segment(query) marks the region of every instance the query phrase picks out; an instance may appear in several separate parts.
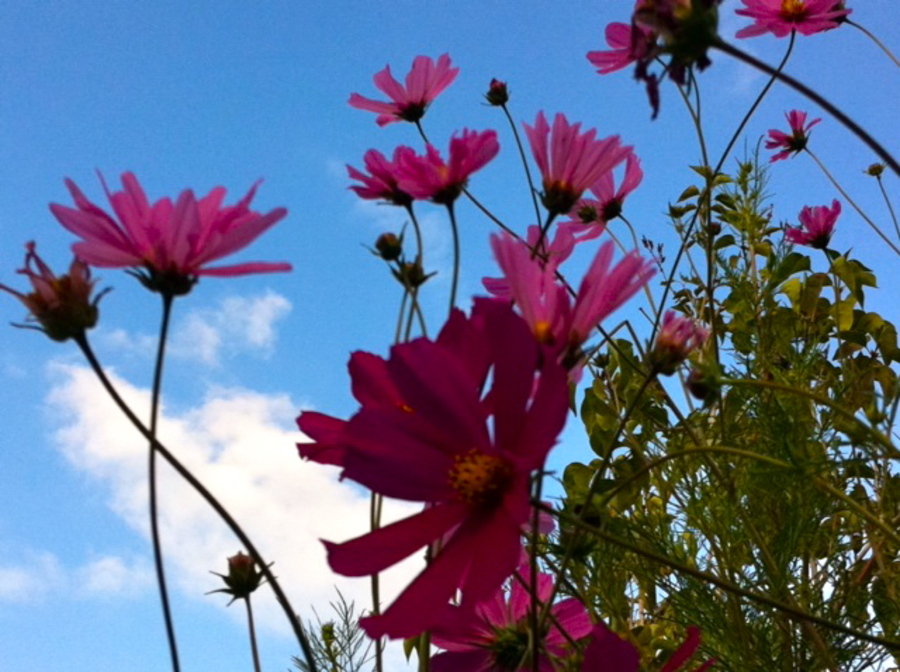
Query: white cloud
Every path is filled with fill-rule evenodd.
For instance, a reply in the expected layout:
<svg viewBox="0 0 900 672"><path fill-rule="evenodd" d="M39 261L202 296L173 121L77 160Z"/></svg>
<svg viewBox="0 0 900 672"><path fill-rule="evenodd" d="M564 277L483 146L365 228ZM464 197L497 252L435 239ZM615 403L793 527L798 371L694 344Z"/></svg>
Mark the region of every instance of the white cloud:
<svg viewBox="0 0 900 672"><path fill-rule="evenodd" d="M0 602L27 603L42 600L49 593L65 583L64 573L57 558L49 553L30 553L26 561L15 565L0 566Z"/></svg>
<svg viewBox="0 0 900 672"><path fill-rule="evenodd" d="M74 572L78 593L83 596L133 596L140 595L154 583L153 571L147 560L142 558L129 560L116 556L106 555L89 562Z"/></svg>
<svg viewBox="0 0 900 672"><path fill-rule="evenodd" d="M198 406L175 416L162 409L160 438L242 524L266 559L275 562L274 569L296 610L311 618L313 605L324 619L329 616L327 604L335 600L335 586L358 605L369 605L368 579L347 580L330 573L319 538L344 541L367 531L369 496L347 483L339 483L336 469L299 460L294 445L302 436L291 428L298 408L286 395L266 395L238 389L216 389ZM58 362L51 366L53 384L48 400L60 424L53 435L60 450L74 467L103 484L109 494L109 507L141 535L148 536L145 442L108 398L87 368ZM227 557L241 549L239 543L204 501L163 462L159 472L161 536L171 583L187 594L214 604L215 597L203 594L220 586L210 570L225 573ZM283 615L269 594L256 602L260 624L286 633L287 628ZM112 381L127 402L142 416L149 404L149 393L114 375ZM117 586L116 571L129 569L102 557L94 564L95 590ZM408 562L386 576L385 599L389 601L417 570ZM388 519L407 515L418 507L399 505L388 511ZM100 569L109 572L101 580Z"/></svg>
<svg viewBox="0 0 900 672"><path fill-rule="evenodd" d="M210 366L216 366L223 352L227 354L250 351L267 355L272 351L276 338L275 324L290 312L291 304L285 297L272 291L252 297L230 296L222 299L215 308L193 310L184 317L174 328L171 355L189 359L197 359Z"/></svg>

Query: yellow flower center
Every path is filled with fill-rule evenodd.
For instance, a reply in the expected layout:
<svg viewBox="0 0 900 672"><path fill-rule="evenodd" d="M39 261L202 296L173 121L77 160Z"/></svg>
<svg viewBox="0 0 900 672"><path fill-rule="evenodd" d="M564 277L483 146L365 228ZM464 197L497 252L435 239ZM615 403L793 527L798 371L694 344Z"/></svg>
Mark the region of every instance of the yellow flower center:
<svg viewBox="0 0 900 672"><path fill-rule="evenodd" d="M534 334L537 341L541 343L550 344L554 343L554 336L552 332L550 323L546 321L538 321L535 325L534 330Z"/></svg>
<svg viewBox="0 0 900 672"><path fill-rule="evenodd" d="M456 492L459 499L468 504L494 504L498 502L510 480L511 468L508 462L500 457L486 454L474 447L466 453L456 456L449 474L450 485Z"/></svg>
<svg viewBox="0 0 900 672"><path fill-rule="evenodd" d="M808 12L805 0L782 0L781 11L781 16L784 20L791 21L795 21L804 18Z"/></svg>

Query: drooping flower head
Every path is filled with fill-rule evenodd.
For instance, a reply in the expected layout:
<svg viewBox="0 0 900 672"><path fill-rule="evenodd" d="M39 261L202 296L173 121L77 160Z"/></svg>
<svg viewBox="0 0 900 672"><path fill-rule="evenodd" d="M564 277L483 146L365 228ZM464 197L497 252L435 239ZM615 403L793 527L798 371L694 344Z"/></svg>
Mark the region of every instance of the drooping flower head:
<svg viewBox="0 0 900 672"><path fill-rule="evenodd" d="M564 423L567 414L568 392L566 372L532 337L526 324L505 303L480 299L468 319L455 310L437 342L423 338L395 346L385 364L386 374L407 406L378 403L364 404L341 431L343 478L349 478L385 496L428 504L421 512L344 543L325 542L332 571L348 576L365 576L377 573L438 540L442 542L429 564L382 614L361 619L361 627L372 637L410 637L436 625L441 609L460 590L462 607L468 609L491 597L520 561L522 528L532 519L529 486L532 473L541 468Z"/></svg>
<svg viewBox="0 0 900 672"><path fill-rule="evenodd" d="M625 198L638 187L643 178L643 174L638 157L631 151L627 158L623 181L616 190L613 172L603 173L600 179L591 186L590 190L594 198L582 198L569 213L570 219L567 223L579 243L599 237L606 228L607 223L621 215Z"/></svg>
<svg viewBox="0 0 900 672"><path fill-rule="evenodd" d="M543 190L542 202L551 215L565 214L575 205L582 194L604 174L626 159L632 148L621 145L619 135L597 140L595 128L582 133L580 123L570 124L564 115L556 114L552 128L548 124L543 112L539 112L534 126L524 125L534 158L542 175Z"/></svg>
<svg viewBox="0 0 900 672"><path fill-rule="evenodd" d="M735 37L742 38L757 36L768 32L777 37L785 37L796 31L806 36L836 28L852 11L843 7L843 3L832 0L741 0L745 7L736 10L736 14L754 19L754 23L738 32Z"/></svg>
<svg viewBox="0 0 900 672"><path fill-rule="evenodd" d="M427 146L425 155L419 156L412 152L402 155L397 172L400 188L415 198L428 199L436 203L447 205L456 200L465 187L471 174L483 167L493 159L500 150L496 132L491 130L481 132L465 129L459 134L454 134L450 141L449 158L446 162L432 145Z"/></svg>
<svg viewBox="0 0 900 672"><path fill-rule="evenodd" d="M111 193L103 181L103 186L113 210L112 216L87 199L73 181L65 180L76 208L51 203L50 209L59 222L82 240L72 245L74 253L90 265L108 268L134 268L143 283L152 290L173 295L187 294L200 276L229 276L292 270L289 263L254 262L218 267L207 265L245 247L265 231L286 216L287 211L281 207L263 215L249 209L259 183L256 183L236 205L222 206L226 191L223 187L217 187L199 201L191 190L184 190L174 203L166 197L150 204L135 175L127 171L122 176L123 191Z"/></svg>
<svg viewBox="0 0 900 672"><path fill-rule="evenodd" d="M818 206L814 207L806 206L801 210L798 218L800 223L799 227L786 227L785 236L791 243L806 245L816 249L826 249L829 243L837 220L841 212L841 203L837 200L833 200L831 208L827 206Z"/></svg>
<svg viewBox="0 0 900 672"><path fill-rule="evenodd" d="M349 187L361 198L372 200L382 200L392 204L407 207L412 203L413 198L399 187L398 180L398 169L404 155L413 155L414 151L409 147L401 146L396 148L392 160L388 160L382 153L374 149L367 151L364 157L365 168L368 174L348 165L347 169L350 178L362 184Z"/></svg>
<svg viewBox="0 0 900 672"><path fill-rule="evenodd" d="M450 55L442 54L436 64L431 58L424 56L416 56L403 86L392 76L389 65L373 77L376 87L388 96L391 102L379 101L367 98L355 93L350 96L349 103L352 107L378 113L376 123L380 126L399 121L415 122L423 117L428 106L437 96L453 82L460 69L451 67Z"/></svg>
<svg viewBox="0 0 900 672"><path fill-rule="evenodd" d="M531 573L526 565L520 569L508 590L500 590L490 599L476 606L474 612L468 613L457 607L446 607L447 617L432 631L432 644L446 651L431 658L430 665L431 672L511 672L531 670L530 645L536 640L541 649L538 671L551 672L556 669L550 658L560 658L568 654L568 641L577 641L592 632L590 618L584 606L576 598L568 598L555 603L550 609L550 617L545 630L536 639L530 636L530 614L534 611L531 592L527 584ZM553 594L553 576L539 572L535 592L539 605L541 610Z"/></svg>
<svg viewBox="0 0 900 672"><path fill-rule="evenodd" d="M666 375L672 375L680 364L686 360L691 353L703 346L709 337L709 331L689 317L683 316L673 311L667 311L663 319L662 325L650 354L650 360L656 371Z"/></svg>
<svg viewBox="0 0 900 672"><path fill-rule="evenodd" d="M657 33L642 25L613 22L607 25L605 32L605 37L609 50L587 52L587 58L597 69L598 74L608 74L622 69L635 62L644 58L656 47Z"/></svg>
<svg viewBox="0 0 900 672"><path fill-rule="evenodd" d="M97 323L99 294L93 301L89 298L96 281L91 280L89 267L77 257L73 259L68 274L57 276L37 254L35 242L28 242L26 246L25 266L17 272L24 275L31 281L32 292L24 294L0 283L0 288L17 297L30 312L30 318L37 322L41 327L33 327L45 333L53 340L62 341L83 335L86 329L92 328Z"/></svg>
<svg viewBox="0 0 900 672"><path fill-rule="evenodd" d="M768 131L769 138L765 145L766 149L778 149L782 150L771 157L770 162L786 159L792 154L798 153L804 149L807 145L811 128L820 122L822 118L816 118L806 125L807 113L799 110L792 110L786 114L790 130L790 134L774 129Z"/></svg>

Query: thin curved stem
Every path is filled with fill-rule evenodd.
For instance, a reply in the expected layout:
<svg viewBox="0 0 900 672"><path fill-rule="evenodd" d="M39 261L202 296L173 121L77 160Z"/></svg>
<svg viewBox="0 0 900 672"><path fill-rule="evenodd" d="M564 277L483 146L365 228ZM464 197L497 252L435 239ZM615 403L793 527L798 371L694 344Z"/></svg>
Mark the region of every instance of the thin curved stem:
<svg viewBox="0 0 900 672"><path fill-rule="evenodd" d="M506 117L512 130L524 169L529 190L536 216L535 223L539 223L541 220L540 210L537 197L527 159L516 125L511 116L506 105L506 103L500 106Z"/></svg>
<svg viewBox="0 0 900 672"><path fill-rule="evenodd" d="M818 105L837 120L856 136L888 165L896 173L900 177L900 163L878 142L861 127L837 107L815 91L789 75L777 71L767 64L724 41L718 39L710 45L729 55L773 76L809 99Z"/></svg>
<svg viewBox="0 0 900 672"><path fill-rule="evenodd" d="M891 217L898 239L900 241L900 224L898 224L898 220L893 206L887 193L880 175L875 176Z"/></svg>
<svg viewBox="0 0 900 672"><path fill-rule="evenodd" d="M900 67L900 61L875 35L861 25L848 18L844 18L844 22L858 29L876 44L888 57L896 66Z"/></svg>
<svg viewBox="0 0 900 672"><path fill-rule="evenodd" d="M235 535L259 567L273 591L293 630L311 672L318 672L318 668L308 639L298 618L281 586L267 563L243 529L212 493L160 442L155 438L122 398L107 376L90 346L85 334L73 337L106 391L126 417L144 438L153 444L154 448L173 468L212 508Z"/></svg>
<svg viewBox="0 0 900 672"><path fill-rule="evenodd" d="M248 595L245 599L248 620L249 636L251 645L251 649L254 666L254 672L261 672L261 668L260 663L254 621L250 595Z"/></svg>
<svg viewBox="0 0 900 672"><path fill-rule="evenodd" d="M453 246L453 266L448 315L451 314L456 304L456 297L459 279L460 263L460 244L458 228L454 210L453 203L451 202L446 205L448 211L451 227Z"/></svg>
<svg viewBox="0 0 900 672"><path fill-rule="evenodd" d="M863 219L896 254L900 257L900 250L865 213L847 193L833 176L820 159L810 149L806 148L804 150L814 161L840 194Z"/></svg>
<svg viewBox="0 0 900 672"><path fill-rule="evenodd" d="M148 490L150 526L155 570L162 608L166 632L172 663L173 672L179 672L180 666L175 632L168 595L159 529L156 456L157 456L156 444L159 410L166 345L174 297L168 293L162 293L163 304L160 330L152 385L149 430L151 437L148 448Z"/></svg>

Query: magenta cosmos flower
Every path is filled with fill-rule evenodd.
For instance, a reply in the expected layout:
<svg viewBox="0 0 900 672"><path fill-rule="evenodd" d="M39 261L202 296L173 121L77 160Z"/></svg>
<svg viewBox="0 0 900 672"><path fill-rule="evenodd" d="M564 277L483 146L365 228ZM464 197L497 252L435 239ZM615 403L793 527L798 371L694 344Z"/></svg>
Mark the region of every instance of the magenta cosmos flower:
<svg viewBox="0 0 900 672"><path fill-rule="evenodd" d="M367 98L355 93L350 96L349 103L352 107L378 113L376 123L380 126L399 121L415 122L423 117L428 106L437 96L453 82L459 72L459 68L452 68L449 56L445 53L435 62L429 57L419 56L414 59L413 65L405 80L405 87L394 78L388 65L374 76L375 86L390 98L391 102L379 101Z"/></svg>
<svg viewBox="0 0 900 672"><path fill-rule="evenodd" d="M591 641L585 652L581 672L640 672L640 656L638 650L629 642L619 637L602 623L598 623L591 633ZM687 629L687 637L685 641L660 668L660 672L687 672L686 666L695 655L701 640L701 633L698 627L690 626ZM715 659L711 659L694 668L692 672L705 672L714 666Z"/></svg>
<svg viewBox="0 0 900 672"><path fill-rule="evenodd" d="M374 200L382 200L392 204L407 207L412 203L413 198L399 187L398 180L399 168L404 156L414 156L414 152L410 147L400 146L395 151L392 160L388 160L382 153L376 150L370 150L364 155L365 173L348 165L347 168L350 178L361 183L350 187L360 198Z"/></svg>
<svg viewBox="0 0 900 672"><path fill-rule="evenodd" d="M800 227L786 227L785 236L791 243L806 245L816 249L825 249L829 244L837 219L841 213L841 203L837 200L833 200L831 208L826 206L804 207L799 214Z"/></svg>
<svg viewBox="0 0 900 672"><path fill-rule="evenodd" d="M99 295L92 301L90 295L94 286L89 267L76 257L71 263L68 274L57 276L37 254L34 241L26 244L25 266L17 271L28 278L32 286L32 291L24 294L0 283L0 288L17 297L30 312L30 318L38 323L41 327L30 327L42 331L53 340L62 341L83 335L85 330L96 325L98 314L97 304Z"/></svg>
<svg viewBox="0 0 900 672"><path fill-rule="evenodd" d="M638 157L631 151L626 160L626 166L622 182L617 190L612 171L604 173L598 181L589 188L594 199L581 199L569 213L571 219L567 223L577 238L577 242L594 239L600 236L609 222L621 215L625 199L639 186L644 177Z"/></svg>
<svg viewBox="0 0 900 672"><path fill-rule="evenodd" d="M665 375L672 375L680 364L686 360L690 354L704 345L709 337L709 331L690 318L679 314L673 311L667 311L662 321L662 325L650 354L650 358L655 370Z"/></svg>
<svg viewBox="0 0 900 672"><path fill-rule="evenodd" d="M754 23L738 32L735 37L744 38L770 33L778 37L785 37L795 30L804 35L810 35L836 28L842 20L848 16L852 10L842 8L842 3L831 0L742 0L744 8L736 10L736 14L754 19Z"/></svg>
<svg viewBox="0 0 900 672"><path fill-rule="evenodd" d="M447 607L448 618L432 632L432 644L446 651L431 658L430 665L431 672L511 672L532 670L530 651L530 616L533 611L530 588L513 576L509 591L500 590L490 599L476 606L474 613L467 613L457 607ZM558 668L550 660L561 658L569 653L569 641L576 641L588 635L592 629L589 615L580 601L574 598L568 598L555 603L550 609L550 619L540 637L541 654L538 668L539 672L552 672ZM539 573L535 592L541 609L553 594L553 579L549 574ZM519 569L519 576L527 580L530 574L526 566Z"/></svg>
<svg viewBox="0 0 900 672"><path fill-rule="evenodd" d="M391 384L408 404L366 403L349 421L339 437L344 446L342 478L349 478L384 496L426 504L422 512L344 543L325 542L332 571L345 576L368 576L379 572L430 545L433 559L383 614L366 617L359 622L370 637L411 637L436 625L444 608L457 593L465 610L491 597L519 563L522 546L521 530L531 520L530 478L543 464L565 422L568 400L567 373L532 337L526 324L503 302L479 300L470 319L455 310L437 342L423 338L393 347L384 367Z"/></svg>
<svg viewBox="0 0 900 672"><path fill-rule="evenodd" d="M506 234L494 234L491 239L494 256L503 273L509 295L515 304L537 340L548 345L567 366L578 371L582 357L581 347L600 322L622 305L644 286L655 273L652 262L644 259L636 252L629 253L615 266L611 267L614 245L611 240L601 246L583 279L573 302L566 287L556 278L557 264L544 263L528 246Z"/></svg>
<svg viewBox="0 0 900 672"><path fill-rule="evenodd" d="M500 150L496 132L491 130L481 132L465 129L459 135L454 134L450 141L449 158L446 162L432 145L427 146L425 155L419 156L411 151L402 155L397 171L400 188L418 199L428 199L436 203L447 205L455 201L465 187L471 174L483 167L493 159Z"/></svg>
<svg viewBox="0 0 900 672"><path fill-rule="evenodd" d="M656 43L656 33L649 28L638 24L628 24L615 22L607 25L605 32L605 38L610 50L588 52L587 58L597 69L598 74L608 74L619 70L646 57L654 48Z"/></svg>
<svg viewBox="0 0 900 672"><path fill-rule="evenodd" d="M228 276L292 270L288 263L252 262L222 267L208 267L209 263L241 250L288 213L283 207L262 215L249 209L258 183L235 205L222 206L226 191L223 187L215 188L206 196L198 200L190 189L183 191L174 204L168 197L151 204L135 176L128 171L122 175L123 192L112 192L103 184L114 214L109 214L86 198L73 181L65 180L75 202L75 208L54 204L50 204L51 211L64 227L83 240L73 245L73 252L87 263L98 267L139 269L142 282L153 290L174 295L187 293L200 276Z"/></svg>
<svg viewBox="0 0 900 672"><path fill-rule="evenodd" d="M584 191L617 165L625 160L632 148L622 146L618 135L597 140L595 128L582 133L580 123L570 124L564 115L557 113L551 130L543 113L539 111L534 126L525 125L532 152L543 178L543 203L551 215L566 214L576 203Z"/></svg>
<svg viewBox="0 0 900 672"><path fill-rule="evenodd" d="M790 134L774 129L768 131L769 138L765 145L766 149L778 149L782 150L771 157L770 162L786 159L792 154L801 152L807 145L811 128L820 122L822 118L816 118L806 125L807 113L799 110L793 110L785 114L789 124Z"/></svg>

